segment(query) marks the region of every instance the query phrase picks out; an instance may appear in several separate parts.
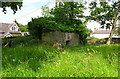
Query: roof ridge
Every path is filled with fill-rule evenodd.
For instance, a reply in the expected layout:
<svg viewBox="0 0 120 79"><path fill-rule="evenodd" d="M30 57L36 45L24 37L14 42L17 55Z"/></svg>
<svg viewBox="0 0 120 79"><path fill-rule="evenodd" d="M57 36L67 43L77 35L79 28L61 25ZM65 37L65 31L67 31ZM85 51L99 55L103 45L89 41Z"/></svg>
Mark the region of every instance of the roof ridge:
<svg viewBox="0 0 120 79"><path fill-rule="evenodd" d="M12 23L8 23L0 22L0 24L14 24L14 22Z"/></svg>

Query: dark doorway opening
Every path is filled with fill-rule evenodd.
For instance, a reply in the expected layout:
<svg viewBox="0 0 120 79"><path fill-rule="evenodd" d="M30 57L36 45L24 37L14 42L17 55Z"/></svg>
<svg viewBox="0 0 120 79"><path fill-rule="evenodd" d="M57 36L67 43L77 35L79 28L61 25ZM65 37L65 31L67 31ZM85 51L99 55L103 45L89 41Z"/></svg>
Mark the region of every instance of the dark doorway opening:
<svg viewBox="0 0 120 79"><path fill-rule="evenodd" d="M66 45L70 45L70 40L67 40L66 43Z"/></svg>

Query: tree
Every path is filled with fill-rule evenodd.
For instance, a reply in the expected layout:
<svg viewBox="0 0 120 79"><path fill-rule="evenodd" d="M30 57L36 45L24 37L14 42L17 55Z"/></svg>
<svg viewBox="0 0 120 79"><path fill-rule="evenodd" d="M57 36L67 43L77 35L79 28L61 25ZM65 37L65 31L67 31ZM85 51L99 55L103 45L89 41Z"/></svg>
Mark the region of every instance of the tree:
<svg viewBox="0 0 120 79"><path fill-rule="evenodd" d="M111 4L108 3L110 2L102 1L101 1L98 3L94 1L90 3L90 7L89 8L91 9L91 13L89 17L88 18L88 19L93 20L99 22L102 26L102 28L106 28L107 29L111 27L112 25L112 29L109 37L107 41L108 46L111 42L111 40L115 30L117 21L118 19L118 14L120 7L120 1L116 2L114 2Z"/></svg>
<svg viewBox="0 0 120 79"><path fill-rule="evenodd" d="M42 8L42 13L43 17L50 17L51 15L50 14L50 10L48 6L46 4L45 6L42 6L41 10Z"/></svg>
<svg viewBox="0 0 120 79"><path fill-rule="evenodd" d="M19 11L17 10L21 9L22 5L23 2L0 2L2 3L2 7L1 5L0 8L4 8L3 9L2 13L3 11L6 15L7 9L6 11L6 7L10 7L13 11L15 15L16 11ZM22 1L23 0L21 0L21 1Z"/></svg>
<svg viewBox="0 0 120 79"><path fill-rule="evenodd" d="M76 2L59 2L56 7L52 9L51 14L55 17L56 21L57 22L61 23L65 25L73 25L77 23L81 23L81 20L79 18L83 17L83 9L85 9L85 6L84 8L83 4Z"/></svg>
<svg viewBox="0 0 120 79"><path fill-rule="evenodd" d="M55 26L51 24L53 23L51 23L49 22L53 19L49 17L50 18L46 17L37 17L39 18L35 18L33 19L32 17L32 21L28 22L28 29L31 35L35 37L36 37L36 38L41 40L42 38L42 33L43 33L47 32L49 27L51 26Z"/></svg>
<svg viewBox="0 0 120 79"><path fill-rule="evenodd" d="M90 32L88 31L85 25L82 21L81 18L83 19L84 17L83 13L85 12L82 10L85 10L85 5L84 7L83 3L75 2L58 2L57 4L56 2L56 7L51 10L51 13L54 17L56 22L62 24L67 27L68 25L72 30L73 28L74 32L78 33L80 38L80 43L85 44L86 44L87 40L86 39Z"/></svg>
<svg viewBox="0 0 120 79"><path fill-rule="evenodd" d="M83 12L84 6L82 4L75 2L65 2L62 4L58 4L60 5L56 7L51 10L49 14L48 8L45 8L43 7L44 10L43 10L45 14L44 14L45 16L43 17L36 18L32 19L32 21L28 23L28 26L30 27L28 27L30 34L38 38L38 39L42 39L42 33L50 31L57 30L67 32L74 32L79 34L80 38L80 42L83 44L87 43L86 42L87 34L88 36L89 32L84 24L81 20L80 18L84 17L83 16ZM47 16L45 15L49 15L51 16Z"/></svg>

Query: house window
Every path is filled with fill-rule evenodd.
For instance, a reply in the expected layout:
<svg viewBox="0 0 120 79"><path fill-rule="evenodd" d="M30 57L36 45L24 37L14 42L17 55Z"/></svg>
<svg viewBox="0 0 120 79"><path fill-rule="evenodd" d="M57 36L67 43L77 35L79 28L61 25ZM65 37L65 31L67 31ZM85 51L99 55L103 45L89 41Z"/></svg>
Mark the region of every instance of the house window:
<svg viewBox="0 0 120 79"><path fill-rule="evenodd" d="M12 27L12 30L15 30L15 27Z"/></svg>

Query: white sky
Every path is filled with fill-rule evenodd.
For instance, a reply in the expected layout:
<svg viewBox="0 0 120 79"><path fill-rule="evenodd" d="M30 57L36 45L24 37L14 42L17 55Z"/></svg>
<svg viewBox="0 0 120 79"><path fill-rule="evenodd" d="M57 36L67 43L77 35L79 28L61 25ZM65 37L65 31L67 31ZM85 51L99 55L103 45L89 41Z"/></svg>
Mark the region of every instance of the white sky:
<svg viewBox="0 0 120 79"><path fill-rule="evenodd" d="M17 22L22 24L25 25L30 21L32 20L30 19L38 16L42 16L41 10L41 6L47 5L51 8L55 6L55 0L33 0L27 1L29 0L22 0L24 1L23 4L23 8L22 6L21 10L18 10L15 15L14 15L12 10L9 8L7 8L7 13L5 14L3 13L1 7L0 9L0 13L1 19L0 17L0 22L9 23L13 22L16 18ZM88 22L87 25L88 28L92 30L94 29L94 27L98 28L101 26L96 22ZM85 14L88 15L89 13L90 12L86 11Z"/></svg>
<svg viewBox="0 0 120 79"><path fill-rule="evenodd" d="M41 6L47 5L51 8L54 7L54 1L50 0L33 0L27 1L29 0L23 0L23 8L22 6L21 10L18 10L15 15L14 15L12 10L9 8L7 8L7 13L5 14L3 13L1 7L0 9L0 13L1 19L0 17L0 22L8 22L6 23L12 22L16 19L18 22L25 25L26 24L30 21L32 17L42 16L41 10Z"/></svg>

